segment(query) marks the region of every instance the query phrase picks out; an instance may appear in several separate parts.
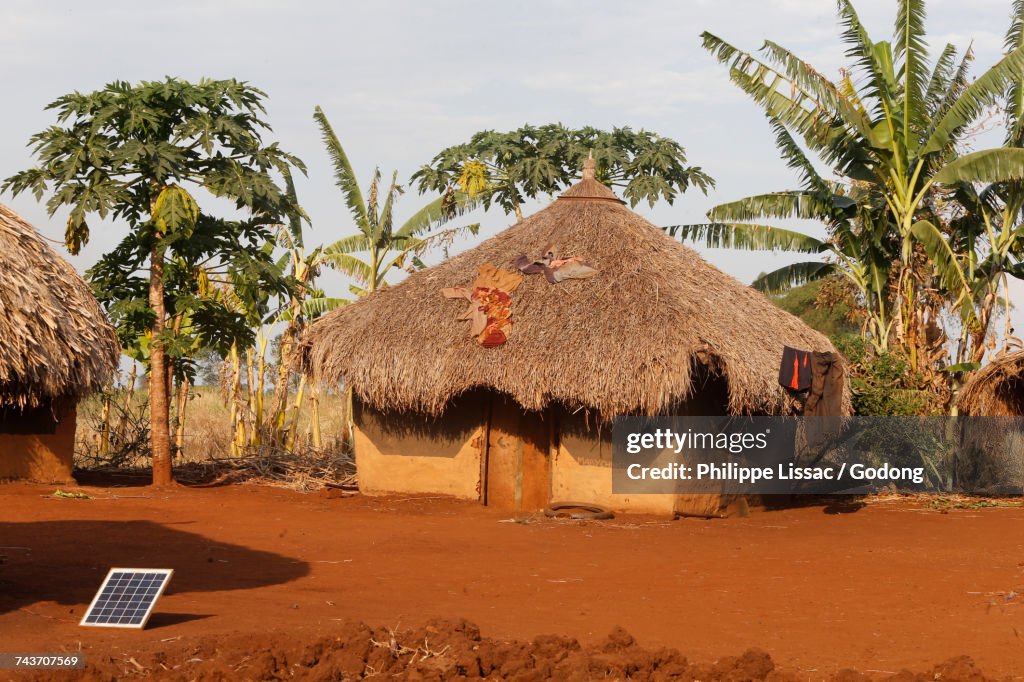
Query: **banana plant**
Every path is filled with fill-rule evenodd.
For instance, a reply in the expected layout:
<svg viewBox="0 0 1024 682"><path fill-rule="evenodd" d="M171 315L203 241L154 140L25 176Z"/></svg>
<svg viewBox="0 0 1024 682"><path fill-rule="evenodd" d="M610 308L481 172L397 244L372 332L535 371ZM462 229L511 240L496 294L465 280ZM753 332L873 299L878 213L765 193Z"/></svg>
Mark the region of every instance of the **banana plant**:
<svg viewBox="0 0 1024 682"><path fill-rule="evenodd" d="M432 246L445 245L462 233L477 234L480 226L476 223L456 228L437 229L451 219L476 207L478 201L462 191L455 192L453 197L441 196L424 206L398 227L395 223L394 210L397 199L405 191L397 182L396 171L387 187L382 186L382 175L378 167L373 174L365 200L352 166L334 130L320 107L316 107L314 116L333 166L335 183L341 191L354 223L354 233L324 247L320 255L322 262L350 276L354 281L350 289L356 296L362 296L387 286L387 277L394 271L422 267L421 255Z"/></svg>
<svg viewBox="0 0 1024 682"><path fill-rule="evenodd" d="M849 0L838 0L838 14L844 43L854 64L834 83L780 44L766 40L758 55L742 50L708 32L702 34L703 46L729 69L730 79L775 121L837 174L837 182L850 190L842 193L858 201L850 229L869 253L858 253L858 244L828 219L830 254L844 252L868 275L871 297L878 301L872 341L877 347L888 348L892 335L907 353L912 369L924 368L930 360L918 356L935 313L923 299L931 286L931 269L943 264L918 265L927 224L940 225L934 199L938 194L965 183L997 183L1024 180L1024 149L1003 147L959 155L972 123L1015 82L1024 65L1024 50L1018 45L972 83L967 74L973 55L969 49L961 55L949 44L931 66L925 36L925 5L923 0L898 0L893 40L873 42ZM741 202L747 215L775 218L830 215L822 188L804 187L798 194L787 193L758 201L756 197ZM790 269L793 275L824 274L824 268L811 272L807 265ZM728 214L721 206L710 215ZM783 239L775 241L777 249L785 246Z"/></svg>
<svg viewBox="0 0 1024 682"><path fill-rule="evenodd" d="M876 352L885 352L892 321L887 315L886 284L890 275L892 245L873 240L876 232L859 228L871 224L870 200L858 185L846 186L823 178L783 124L769 114L768 119L775 133L775 143L788 166L798 174L800 189L757 195L716 206L708 212L709 223L671 226L664 228L670 235L686 241L701 242L708 247L747 250L782 251L818 255L821 260L799 261L759 276L751 285L768 294L780 294L795 286L834 275L842 276L852 284L865 311L864 332L874 343ZM755 221L792 219L818 220L826 225L829 235L824 239Z"/></svg>

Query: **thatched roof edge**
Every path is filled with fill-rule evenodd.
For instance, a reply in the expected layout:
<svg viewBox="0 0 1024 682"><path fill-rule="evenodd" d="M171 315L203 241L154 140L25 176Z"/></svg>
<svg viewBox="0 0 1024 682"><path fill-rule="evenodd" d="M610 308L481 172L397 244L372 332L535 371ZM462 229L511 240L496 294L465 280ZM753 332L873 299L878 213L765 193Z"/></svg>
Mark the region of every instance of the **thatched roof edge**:
<svg viewBox="0 0 1024 682"><path fill-rule="evenodd" d="M1024 405L1024 395L1009 396L1010 391L1024 392L1024 349L995 357L990 362L975 373L961 389L956 400L958 410L961 414L980 416L1023 416L1009 407L1016 398L1017 404Z"/></svg>
<svg viewBox="0 0 1024 682"><path fill-rule="evenodd" d="M0 203L0 406L34 407L60 401L74 401L85 394L102 389L108 382L118 363L120 348L115 332L87 284L67 262L22 217Z"/></svg>

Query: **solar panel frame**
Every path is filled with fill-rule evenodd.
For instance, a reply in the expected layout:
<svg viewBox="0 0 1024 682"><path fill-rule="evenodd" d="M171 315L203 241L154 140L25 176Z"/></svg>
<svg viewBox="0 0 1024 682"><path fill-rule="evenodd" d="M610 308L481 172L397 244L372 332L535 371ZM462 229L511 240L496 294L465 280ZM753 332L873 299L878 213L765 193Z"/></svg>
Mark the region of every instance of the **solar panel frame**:
<svg viewBox="0 0 1024 682"><path fill-rule="evenodd" d="M148 622L157 601L163 594L173 574L173 569L157 569L119 568L115 567L109 570L79 624L80 626L143 629ZM112 618L117 618L117 622L111 622ZM105 622L100 621L101 618L107 618ZM138 577L137 583L132 581Z"/></svg>

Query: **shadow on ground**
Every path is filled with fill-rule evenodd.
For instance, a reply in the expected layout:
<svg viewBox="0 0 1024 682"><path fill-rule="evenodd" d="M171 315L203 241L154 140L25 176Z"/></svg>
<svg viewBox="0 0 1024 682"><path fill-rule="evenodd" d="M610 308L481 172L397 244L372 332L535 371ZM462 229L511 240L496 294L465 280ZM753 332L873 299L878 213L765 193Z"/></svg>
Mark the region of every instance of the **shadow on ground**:
<svg viewBox="0 0 1024 682"><path fill-rule="evenodd" d="M213 540L203 536L148 521L88 521L69 520L17 523L0 522L0 614L40 602L55 602L67 605L88 605L110 567L171 568L176 571L165 594L242 590L286 583L308 575L310 564L286 556ZM164 614L165 624L207 617L200 614Z"/></svg>

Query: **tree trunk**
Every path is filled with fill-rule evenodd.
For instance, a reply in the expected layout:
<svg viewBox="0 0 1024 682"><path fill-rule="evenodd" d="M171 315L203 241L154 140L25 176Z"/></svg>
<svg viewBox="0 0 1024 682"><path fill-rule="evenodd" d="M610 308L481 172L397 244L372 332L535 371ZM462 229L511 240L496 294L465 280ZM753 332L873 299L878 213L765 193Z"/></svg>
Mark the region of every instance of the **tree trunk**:
<svg viewBox="0 0 1024 682"><path fill-rule="evenodd" d="M181 382L179 382L176 402L177 404L177 419L175 437L175 451L178 456L182 458L185 436L185 430L186 416L190 390L190 382L187 374L182 376Z"/></svg>
<svg viewBox="0 0 1024 682"><path fill-rule="evenodd" d="M291 452L295 452L298 441L298 427L301 409L303 403L304 393L307 382L306 376L303 374L300 378L300 382L297 390L291 419L286 440L286 449Z"/></svg>
<svg viewBox="0 0 1024 682"><path fill-rule="evenodd" d="M233 343L230 353L231 382L230 399L231 406L230 419L233 436L231 451L233 457L240 457L246 444L245 422L240 413L241 393L241 366L237 346Z"/></svg>
<svg viewBox="0 0 1024 682"><path fill-rule="evenodd" d="M312 445L314 449L318 451L322 450L323 444L322 439L319 408L319 391L318 387L315 383L311 385L310 401L311 407L311 413L310 417L311 423L311 429L310 427Z"/></svg>
<svg viewBox="0 0 1024 682"><path fill-rule="evenodd" d="M111 407L112 399L109 392L104 398L102 417L101 436L99 448L99 455L104 458L108 457L110 453L111 412ZM113 384L109 390L113 391Z"/></svg>
<svg viewBox="0 0 1024 682"><path fill-rule="evenodd" d="M292 317L281 336L279 365L272 404L272 415L275 434L274 438L275 442L286 440L283 435L287 422L289 383L291 377L293 352L299 336L299 317L301 310L301 306L298 300L293 298L291 302Z"/></svg>
<svg viewBox="0 0 1024 682"><path fill-rule="evenodd" d="M166 312L164 302L164 247L158 243L152 248L151 255L149 293L149 303L155 314L151 330L149 398L151 426L152 473L154 486L165 486L171 484L173 480L169 426L170 415L167 376L167 360L162 338Z"/></svg>

